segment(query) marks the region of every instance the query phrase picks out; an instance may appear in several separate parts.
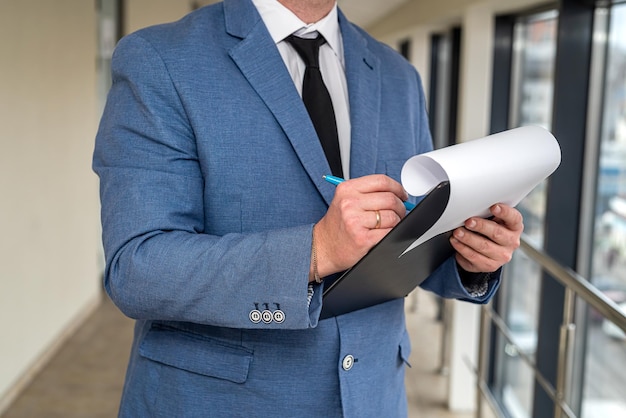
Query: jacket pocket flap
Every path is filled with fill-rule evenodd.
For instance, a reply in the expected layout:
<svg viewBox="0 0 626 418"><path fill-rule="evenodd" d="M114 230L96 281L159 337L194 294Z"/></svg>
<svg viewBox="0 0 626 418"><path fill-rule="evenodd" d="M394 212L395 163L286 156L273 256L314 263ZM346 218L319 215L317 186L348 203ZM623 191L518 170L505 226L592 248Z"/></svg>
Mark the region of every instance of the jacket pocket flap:
<svg viewBox="0 0 626 418"><path fill-rule="evenodd" d="M246 381L250 364L252 359L252 351L243 347L231 345L202 336L170 328L153 326L140 344L139 353L144 357L157 362L194 373L227 380L237 383L242 383Z"/></svg>

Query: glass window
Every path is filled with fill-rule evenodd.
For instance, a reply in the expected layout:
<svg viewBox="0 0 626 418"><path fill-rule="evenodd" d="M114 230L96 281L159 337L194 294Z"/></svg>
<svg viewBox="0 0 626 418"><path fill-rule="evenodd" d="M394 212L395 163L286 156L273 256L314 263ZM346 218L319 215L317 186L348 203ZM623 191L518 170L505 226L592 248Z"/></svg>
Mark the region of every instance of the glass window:
<svg viewBox="0 0 626 418"><path fill-rule="evenodd" d="M554 11L532 16L518 23L515 29L513 77L511 128L528 125L538 125L550 130L552 113L553 81L556 41L557 15ZM518 207L524 216L525 234L537 246L542 247L546 200L545 183L542 183L525 198Z"/></svg>
<svg viewBox="0 0 626 418"><path fill-rule="evenodd" d="M532 370L523 359L526 358L534 362L537 340L537 324L541 269L521 251L517 251L505 270L505 278L499 298L500 312L511 333L512 343L499 335L495 393L499 394L502 405L512 418L532 417L534 382ZM510 126L538 125L550 130L551 124L557 20L557 13L553 11L525 17L515 24ZM525 237L541 248L543 241L546 201L545 183L535 188L517 207L524 217Z"/></svg>
<svg viewBox="0 0 626 418"><path fill-rule="evenodd" d="M610 26L607 48L602 111L593 239L591 262L591 280L597 287L626 311L626 4L611 8ZM590 309L588 313L588 319L583 390L582 417L626 417L626 373L621 372L626 368L626 336L622 331Z"/></svg>

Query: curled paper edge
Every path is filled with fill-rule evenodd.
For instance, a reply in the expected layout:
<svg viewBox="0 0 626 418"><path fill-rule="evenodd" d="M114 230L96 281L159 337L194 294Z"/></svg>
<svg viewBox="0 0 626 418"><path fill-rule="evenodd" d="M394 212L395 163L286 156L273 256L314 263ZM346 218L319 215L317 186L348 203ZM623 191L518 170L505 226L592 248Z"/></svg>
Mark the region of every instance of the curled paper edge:
<svg viewBox="0 0 626 418"><path fill-rule="evenodd" d="M500 203L515 206L539 184L557 169L561 160L561 152L556 138L547 130L538 126L524 126L411 157L404 165L401 174L401 182L409 194L416 196L422 196L442 181L449 180L451 188L451 195L447 207L430 229L410 245L403 254L438 234L447 232L463 224L466 219L475 216L486 217L489 213L489 209L493 204Z"/></svg>

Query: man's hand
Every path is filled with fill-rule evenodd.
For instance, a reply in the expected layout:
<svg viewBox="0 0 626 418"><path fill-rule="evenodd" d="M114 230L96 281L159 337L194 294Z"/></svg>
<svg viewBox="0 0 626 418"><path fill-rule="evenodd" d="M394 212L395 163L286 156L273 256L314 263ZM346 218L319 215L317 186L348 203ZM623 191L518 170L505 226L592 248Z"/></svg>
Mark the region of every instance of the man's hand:
<svg viewBox="0 0 626 418"><path fill-rule="evenodd" d="M493 216L491 219L473 218L468 219L463 226L456 229L450 239L451 244L456 251L456 260L460 267L469 272L493 272L511 260L513 252L519 247L521 235L524 227L521 213L512 207L502 204L496 204L489 209Z"/></svg>
<svg viewBox="0 0 626 418"><path fill-rule="evenodd" d="M402 201L408 200L408 195L400 183L384 175L370 175L343 182L337 186L334 198L326 214L315 226L313 231L317 262L317 273L322 277L351 268L360 259L392 229L406 215L406 209Z"/></svg>

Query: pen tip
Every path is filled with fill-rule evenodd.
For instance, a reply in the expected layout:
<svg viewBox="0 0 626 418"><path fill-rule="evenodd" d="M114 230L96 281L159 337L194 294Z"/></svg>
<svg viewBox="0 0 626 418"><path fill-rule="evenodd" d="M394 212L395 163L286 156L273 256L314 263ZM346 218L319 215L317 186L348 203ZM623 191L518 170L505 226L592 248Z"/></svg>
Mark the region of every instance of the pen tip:
<svg viewBox="0 0 626 418"><path fill-rule="evenodd" d="M323 179L325 180L327 177L327 175L323 175L322 178Z"/></svg>

